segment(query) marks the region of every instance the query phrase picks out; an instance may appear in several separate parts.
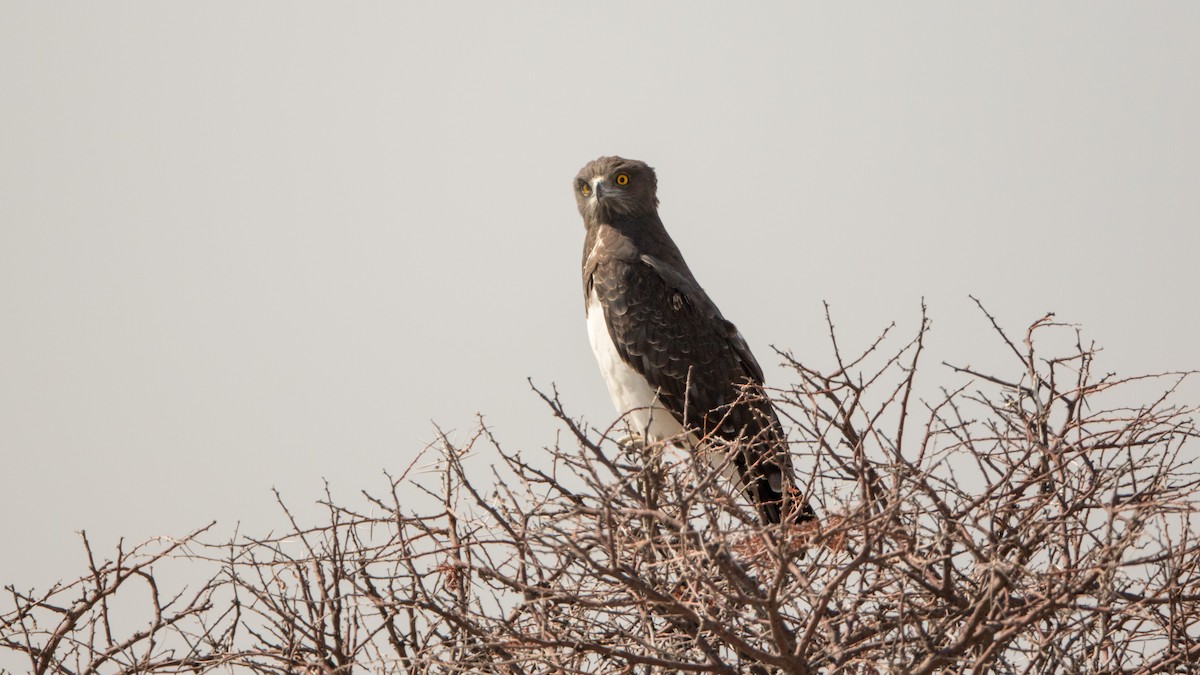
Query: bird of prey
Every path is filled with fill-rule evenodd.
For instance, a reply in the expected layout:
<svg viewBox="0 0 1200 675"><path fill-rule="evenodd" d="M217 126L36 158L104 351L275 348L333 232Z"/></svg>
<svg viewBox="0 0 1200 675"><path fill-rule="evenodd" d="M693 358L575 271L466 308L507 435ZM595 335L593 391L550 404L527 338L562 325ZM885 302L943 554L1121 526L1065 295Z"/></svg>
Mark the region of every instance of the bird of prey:
<svg viewBox="0 0 1200 675"><path fill-rule="evenodd" d="M795 486L785 433L763 388L763 372L741 334L722 314L700 286L658 216L656 172L644 162L616 157L600 157L584 166L574 180L574 192L586 231L582 268L586 312L590 342L616 408L645 441L673 440L702 452L709 461L722 465L754 504L762 521L798 523L815 519L815 513Z"/></svg>

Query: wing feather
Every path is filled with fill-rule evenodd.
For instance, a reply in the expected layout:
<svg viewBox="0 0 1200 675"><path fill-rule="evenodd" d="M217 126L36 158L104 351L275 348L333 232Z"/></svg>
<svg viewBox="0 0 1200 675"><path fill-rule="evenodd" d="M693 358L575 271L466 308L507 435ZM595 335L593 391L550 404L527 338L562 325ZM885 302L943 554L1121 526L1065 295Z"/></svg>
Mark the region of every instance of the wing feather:
<svg viewBox="0 0 1200 675"><path fill-rule="evenodd" d="M605 311L606 324L618 354L657 390L660 402L687 428L694 429L715 442L737 443L738 453L733 459L744 486L771 521L778 522L784 484L791 485L792 473L786 438L772 406L763 393L763 371L735 326L724 318L710 298L686 271L681 271L650 255L632 259L610 258L594 266L589 281Z"/></svg>

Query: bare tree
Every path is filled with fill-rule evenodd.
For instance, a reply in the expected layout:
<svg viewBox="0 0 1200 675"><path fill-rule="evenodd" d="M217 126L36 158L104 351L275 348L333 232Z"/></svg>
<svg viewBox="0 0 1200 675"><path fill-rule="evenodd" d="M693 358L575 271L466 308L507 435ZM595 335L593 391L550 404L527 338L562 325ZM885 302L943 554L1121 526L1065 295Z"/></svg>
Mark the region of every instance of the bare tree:
<svg viewBox="0 0 1200 675"><path fill-rule="evenodd" d="M328 517L315 526L301 525L281 501L287 524L283 534L210 543L208 527L175 541L152 541L99 563L85 537L88 571L80 579L38 593L6 588L12 605L0 617L0 648L24 656L31 672L198 672L216 669L326 673L372 672L1051 673L1195 672L1200 666L1200 549L1196 540L1195 408L1175 405L1172 395L1186 372L1123 379L1093 372L1097 352L1071 328L1044 317L1014 340L987 314L1012 367L996 374L954 365L939 370L960 382L933 401L919 400L915 387L928 328L923 312L916 336L894 347L891 328L854 357L843 353L829 321L835 363L820 370L785 355L796 375L796 386L773 393L792 427L799 469L823 517L814 527L761 526L745 501L711 466L668 444L635 447L618 443L622 425L593 431L571 416L553 390L538 392L566 432L564 441L537 453L508 452L482 424L465 444L444 437L378 495L367 494L359 507L323 501ZM211 581L185 594L161 595L155 568L167 560L208 567ZM108 603L135 583L151 589L140 628L114 630ZM1037 347L1047 333L1074 336L1067 353L1043 355ZM421 513L407 506L414 489L433 497L441 507ZM468 471L471 455L493 460L491 475ZM1156 393L1134 406L1125 392L1145 391L1154 384Z"/></svg>

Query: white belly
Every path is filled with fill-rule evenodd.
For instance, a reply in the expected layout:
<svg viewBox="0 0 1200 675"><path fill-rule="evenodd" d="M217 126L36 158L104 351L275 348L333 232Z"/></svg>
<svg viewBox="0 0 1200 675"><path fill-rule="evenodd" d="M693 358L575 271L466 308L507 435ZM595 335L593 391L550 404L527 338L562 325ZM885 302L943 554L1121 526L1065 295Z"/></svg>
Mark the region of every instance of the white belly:
<svg viewBox="0 0 1200 675"><path fill-rule="evenodd" d="M662 407L655 391L644 377L623 361L617 351L609 334L603 310L594 291L589 295L587 319L589 339L602 374L607 384L611 398L618 413L622 414L632 433L653 441L678 437L684 429L669 411Z"/></svg>

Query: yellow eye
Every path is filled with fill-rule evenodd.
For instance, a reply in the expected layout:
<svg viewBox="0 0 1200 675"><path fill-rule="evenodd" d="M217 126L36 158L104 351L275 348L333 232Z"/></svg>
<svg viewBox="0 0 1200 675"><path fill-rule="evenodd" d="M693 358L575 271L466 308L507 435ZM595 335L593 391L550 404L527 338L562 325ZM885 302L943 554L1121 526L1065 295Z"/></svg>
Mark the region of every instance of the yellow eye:
<svg viewBox="0 0 1200 675"><path fill-rule="evenodd" d="M626 186L629 182L629 175L622 173L617 175L616 179L616 183L620 186Z"/></svg>
<svg viewBox="0 0 1200 675"><path fill-rule="evenodd" d="M589 185L584 181L579 181L579 190L584 197L590 195L591 190Z"/></svg>

